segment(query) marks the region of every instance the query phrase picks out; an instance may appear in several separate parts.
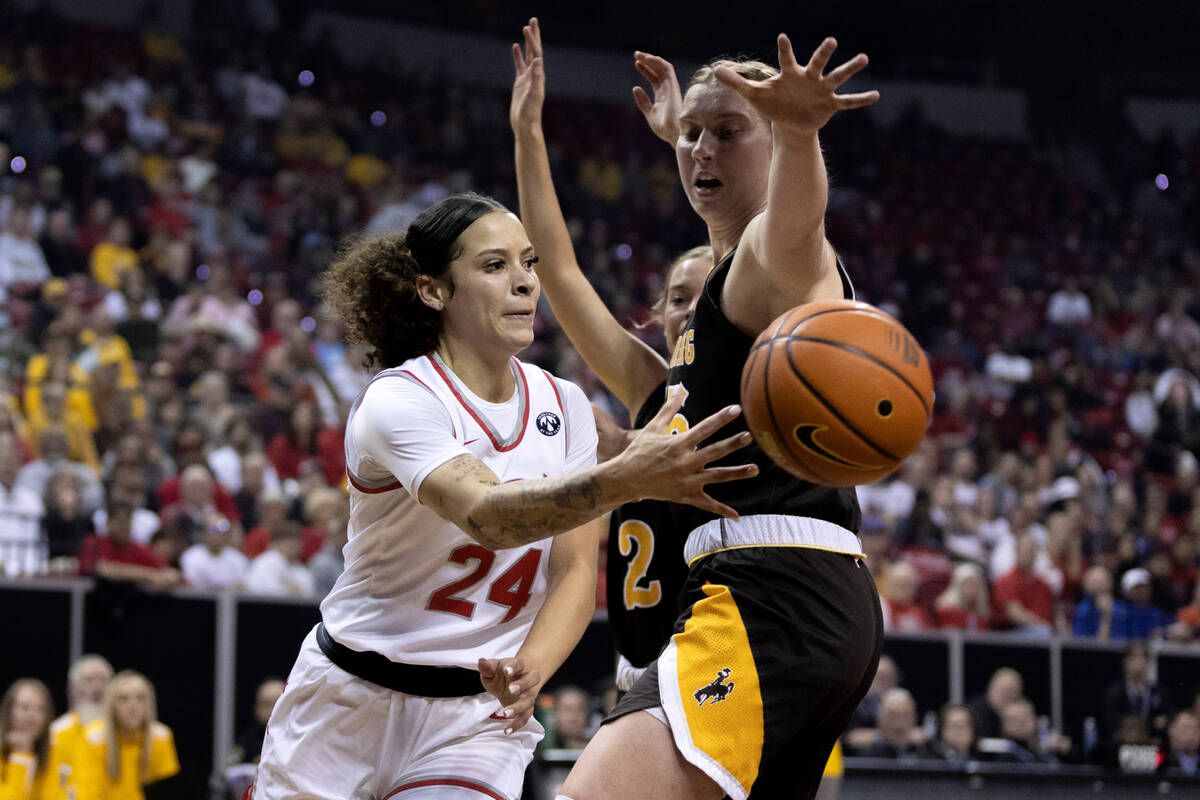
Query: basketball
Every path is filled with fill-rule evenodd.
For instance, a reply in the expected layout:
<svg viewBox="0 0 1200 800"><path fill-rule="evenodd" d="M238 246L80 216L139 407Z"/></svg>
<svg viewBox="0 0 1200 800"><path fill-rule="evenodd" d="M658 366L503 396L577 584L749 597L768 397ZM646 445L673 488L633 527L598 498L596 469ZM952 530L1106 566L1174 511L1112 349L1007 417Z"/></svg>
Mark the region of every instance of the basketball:
<svg viewBox="0 0 1200 800"><path fill-rule="evenodd" d="M742 372L741 401L748 426L760 447L781 467L806 481L829 486L850 486L873 482L894 471L921 442L931 418L933 399L932 375L924 351L900 322L872 305L855 301L837 300L806 303L783 314L764 330L754 344Z"/></svg>

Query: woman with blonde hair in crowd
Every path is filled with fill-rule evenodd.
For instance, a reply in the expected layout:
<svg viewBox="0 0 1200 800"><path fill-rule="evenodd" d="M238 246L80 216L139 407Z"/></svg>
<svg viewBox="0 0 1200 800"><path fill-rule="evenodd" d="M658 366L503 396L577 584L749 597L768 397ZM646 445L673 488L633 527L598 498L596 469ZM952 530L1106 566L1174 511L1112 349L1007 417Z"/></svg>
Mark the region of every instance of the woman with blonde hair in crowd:
<svg viewBox="0 0 1200 800"><path fill-rule="evenodd" d="M176 775L180 769L171 729L157 720L155 692L149 681L137 671L125 670L114 676L105 693L103 715L85 728L85 742L79 771L77 800L144 800L143 788L147 785Z"/></svg>
<svg viewBox="0 0 1200 800"><path fill-rule="evenodd" d="M986 630L990 627L991 605L986 582L981 568L974 563L966 562L959 564L954 570L950 585L938 598L935 604L935 615L938 628L954 628L971 631Z"/></svg>
<svg viewBox="0 0 1200 800"><path fill-rule="evenodd" d="M55 778L58 771L50 745L49 725L53 717L53 706L49 690L41 681L34 679L19 679L12 684L0 700L0 800L56 800L60 795Z"/></svg>

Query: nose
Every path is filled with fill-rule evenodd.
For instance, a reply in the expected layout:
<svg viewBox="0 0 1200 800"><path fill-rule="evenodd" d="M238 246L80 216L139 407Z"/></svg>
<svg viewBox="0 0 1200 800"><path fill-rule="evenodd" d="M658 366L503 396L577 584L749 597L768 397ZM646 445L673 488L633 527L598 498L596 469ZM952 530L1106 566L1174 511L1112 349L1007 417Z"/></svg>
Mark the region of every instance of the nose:
<svg viewBox="0 0 1200 800"><path fill-rule="evenodd" d="M519 266L514 271L514 276L512 282L514 293L523 296L527 296L533 293L534 289L538 284L538 279L536 273Z"/></svg>
<svg viewBox="0 0 1200 800"><path fill-rule="evenodd" d="M698 162L706 162L712 159L716 143L715 138L712 133L705 128L701 130L692 151L693 158Z"/></svg>

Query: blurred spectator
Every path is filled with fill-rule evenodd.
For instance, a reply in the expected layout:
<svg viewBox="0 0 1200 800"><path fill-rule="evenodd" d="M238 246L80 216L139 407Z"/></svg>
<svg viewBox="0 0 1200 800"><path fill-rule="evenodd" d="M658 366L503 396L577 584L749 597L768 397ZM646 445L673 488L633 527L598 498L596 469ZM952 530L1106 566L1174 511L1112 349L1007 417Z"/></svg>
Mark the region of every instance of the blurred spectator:
<svg viewBox="0 0 1200 800"><path fill-rule="evenodd" d="M128 221L122 217L116 217L108 224L104 238L93 247L90 253L89 260L92 276L101 286L111 290L118 289L121 274L126 271L137 269L139 265L137 253L131 248L132 232Z"/></svg>
<svg viewBox="0 0 1200 800"><path fill-rule="evenodd" d="M55 796L59 774L58 766L50 745L50 725L54 714L51 696L46 686L40 680L25 678L14 682L0 699L0 796L7 798L49 798Z"/></svg>
<svg viewBox="0 0 1200 800"><path fill-rule="evenodd" d="M233 545L234 536L231 522L220 515L213 515L206 522L202 530L200 542L193 545L184 552L180 560L183 577L193 587L205 589L241 588L250 560Z"/></svg>
<svg viewBox="0 0 1200 800"><path fill-rule="evenodd" d="M218 515L220 511L214 499L218 488L205 464L192 464L181 471L179 484L180 488L180 496L178 501L163 508L162 515L163 528L191 542L199 541L202 531L212 517Z"/></svg>
<svg viewBox="0 0 1200 800"><path fill-rule="evenodd" d="M560 688L555 694L554 717L554 731L557 748L582 750L590 738L589 728L591 709L591 699L583 689L571 686Z"/></svg>
<svg viewBox="0 0 1200 800"><path fill-rule="evenodd" d="M1151 603L1151 575L1146 569L1138 567L1129 570L1122 576L1121 585L1127 602L1124 605L1125 614L1123 619L1118 618L1116 609L1114 607L1113 626L1113 638L1123 640L1143 640L1163 634L1173 621L1166 612Z"/></svg>
<svg viewBox="0 0 1200 800"><path fill-rule="evenodd" d="M300 560L302 541L302 531L299 525L290 521L284 521L272 526L270 548L250 561L243 582L245 591L256 594L295 597L313 597L316 591L314 576Z"/></svg>
<svg viewBox="0 0 1200 800"><path fill-rule="evenodd" d="M873 742L857 750L854 754L866 757L883 758L905 761L926 757L928 752L923 731L917 724L917 708L912 696L906 689L894 688L887 691L881 698L877 733Z"/></svg>
<svg viewBox="0 0 1200 800"><path fill-rule="evenodd" d="M937 740L930 747L931 753L952 764L961 765L978 758L975 716L968 706L957 704L947 704L939 711Z"/></svg>
<svg viewBox="0 0 1200 800"><path fill-rule="evenodd" d="M48 486L44 499L46 514L43 521L47 546L47 553L52 571L75 573L78 567L77 560L83 540L93 531L91 518L84 507L76 476L68 472L55 473Z"/></svg>
<svg viewBox="0 0 1200 800"><path fill-rule="evenodd" d="M229 399L229 379L222 373L216 370L207 370L191 385L190 392L195 402L192 417L206 433L208 442L219 442L232 420L238 414ZM237 488L225 486L231 492L236 492Z"/></svg>
<svg viewBox="0 0 1200 800"><path fill-rule="evenodd" d="M280 491L280 486L277 474L262 452L262 445L247 414L239 411L227 419L221 434L216 440L225 444L209 452L208 463L219 483L231 494L247 527L254 527L246 512L253 511L254 500L263 490ZM250 480L251 486L244 500L242 494L246 471L254 473Z"/></svg>
<svg viewBox="0 0 1200 800"><path fill-rule="evenodd" d="M256 690L252 723L237 736L234 748L229 757L229 763L259 763L267 724L274 707L285 688L285 682L274 677L261 682Z"/></svg>
<svg viewBox="0 0 1200 800"><path fill-rule="evenodd" d="M51 277L50 269L32 228L30 218L30 210L26 208L15 208L9 215L8 223L0 231L0 292L8 290L30 291Z"/></svg>
<svg viewBox="0 0 1200 800"><path fill-rule="evenodd" d="M982 569L978 565L971 563L961 563L955 568L951 584L936 601L935 616L938 627L973 631L988 630L992 610Z"/></svg>
<svg viewBox="0 0 1200 800"><path fill-rule="evenodd" d="M315 402L302 399L293 407L286 432L277 434L268 442L267 455L281 479L300 478L302 465L306 462L315 462L319 467L327 484L334 486L341 484L345 474L344 451L341 431L321 425Z"/></svg>
<svg viewBox="0 0 1200 800"><path fill-rule="evenodd" d="M79 658L69 669L67 687L69 710L51 724L51 747L63 772L62 779L68 797L75 796L80 762L86 753L84 731L87 725L100 718L103 712L103 700L106 689L113 676L113 670L108 661L99 655L89 654Z"/></svg>
<svg viewBox="0 0 1200 800"><path fill-rule="evenodd" d="M1196 585L1191 603L1178 610L1176 624L1173 628L1177 638L1188 640L1200 637L1200 580Z"/></svg>
<svg viewBox="0 0 1200 800"><path fill-rule="evenodd" d="M1062 287L1050 295L1046 310L1046 318L1049 323L1063 327L1081 327L1089 323L1092 317L1091 299L1080 289L1076 278L1068 276L1065 280Z"/></svg>
<svg viewBox="0 0 1200 800"><path fill-rule="evenodd" d="M1163 754L1160 770L1168 774L1179 774L1187 776L1200 776L1200 719L1191 710L1184 710L1177 713L1172 720L1168 729L1168 746Z"/></svg>
<svg viewBox="0 0 1200 800"><path fill-rule="evenodd" d="M39 432L37 438L39 458L24 465L17 474L17 485L25 487L41 497L45 497L52 477L56 474L68 474L76 481L82 507L86 513L91 514L102 506L104 501L103 488L95 471L86 465L68 460L69 446L66 431L60 426L48 425Z"/></svg>
<svg viewBox="0 0 1200 800"><path fill-rule="evenodd" d="M80 550L79 561L80 574L95 575L109 580L131 582L153 589L170 589L180 584L180 574L152 549L132 540L132 507L118 501L111 501L107 509L106 520L106 535L94 534L85 539Z"/></svg>
<svg viewBox="0 0 1200 800"><path fill-rule="evenodd" d="M344 550L348 540L348 525L344 524L330 525L328 536L320 551L309 561L308 566L314 579L316 596L323 597L331 591L337 579L345 569Z"/></svg>
<svg viewBox="0 0 1200 800"><path fill-rule="evenodd" d="M1094 637L1101 641L1108 641L1113 636L1113 621L1117 618L1124 620L1128 613L1125 601L1113 598L1112 588L1112 576L1107 568L1097 565L1088 569L1084 576L1082 600L1076 605L1072 629L1073 635L1079 637ZM1117 630L1124 632L1125 628L1123 623Z"/></svg>
<svg viewBox="0 0 1200 800"><path fill-rule="evenodd" d="M1023 682L1021 676L1015 669L1004 667L997 670L990 678L985 694L972 700L969 704L974 713L979 738L988 738L1000 735L1003 710L1012 703L1023 697Z"/></svg>
<svg viewBox="0 0 1200 800"><path fill-rule="evenodd" d="M999 738L981 743L981 749L996 761L1027 764L1049 764L1058 763L1058 756L1053 750L1043 747L1039 735L1037 717L1032 703L1026 699L1022 698L1006 705L1001 715L1001 729Z"/></svg>
<svg viewBox="0 0 1200 800"><path fill-rule="evenodd" d="M1053 594L1049 585L1033 572L1038 552L1038 544L1032 535L1026 534L1017 541L1017 563L1012 570L997 581L995 588L995 598L999 616L1010 626L1021 632L1048 635L1051 631L1051 624L1054 618Z"/></svg>
<svg viewBox="0 0 1200 800"><path fill-rule="evenodd" d="M47 225L40 238L39 243L50 272L53 276L66 278L85 271L87 267L85 258L76 245L76 233L73 219L69 210L60 207L50 212L47 219Z"/></svg>
<svg viewBox="0 0 1200 800"><path fill-rule="evenodd" d="M180 768L172 731L158 720L154 688L144 676L134 671L126 670L115 675L106 690L103 716L85 727L85 749L78 780L78 800L144 800L144 787L178 775Z"/></svg>
<svg viewBox="0 0 1200 800"><path fill-rule="evenodd" d="M918 580L915 568L907 562L898 562L888 570L882 595L884 631L915 631L932 629L933 624L925 610L916 604Z"/></svg>
<svg viewBox="0 0 1200 800"><path fill-rule="evenodd" d="M1170 705L1162 690L1152 678L1150 654L1144 642L1136 641L1127 646L1122 662L1123 679L1109 686L1104 696L1103 734L1111 737L1117 730L1121 719L1127 716L1135 716L1142 720L1151 734L1156 736L1164 733L1167 725L1167 715Z"/></svg>
<svg viewBox="0 0 1200 800"><path fill-rule="evenodd" d="M12 433L0 432L0 574L11 576L36 574L46 567L46 552L42 536L43 501L37 494L16 484L20 455L16 438Z"/></svg>

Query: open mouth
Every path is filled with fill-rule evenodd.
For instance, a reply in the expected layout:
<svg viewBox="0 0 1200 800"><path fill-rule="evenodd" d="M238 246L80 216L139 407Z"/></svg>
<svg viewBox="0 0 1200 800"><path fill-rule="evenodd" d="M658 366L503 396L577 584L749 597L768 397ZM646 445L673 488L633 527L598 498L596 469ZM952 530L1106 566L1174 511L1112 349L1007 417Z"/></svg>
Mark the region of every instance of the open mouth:
<svg viewBox="0 0 1200 800"><path fill-rule="evenodd" d="M703 191L712 191L722 186L721 181L715 178L707 177L696 178L694 184L697 189Z"/></svg>

